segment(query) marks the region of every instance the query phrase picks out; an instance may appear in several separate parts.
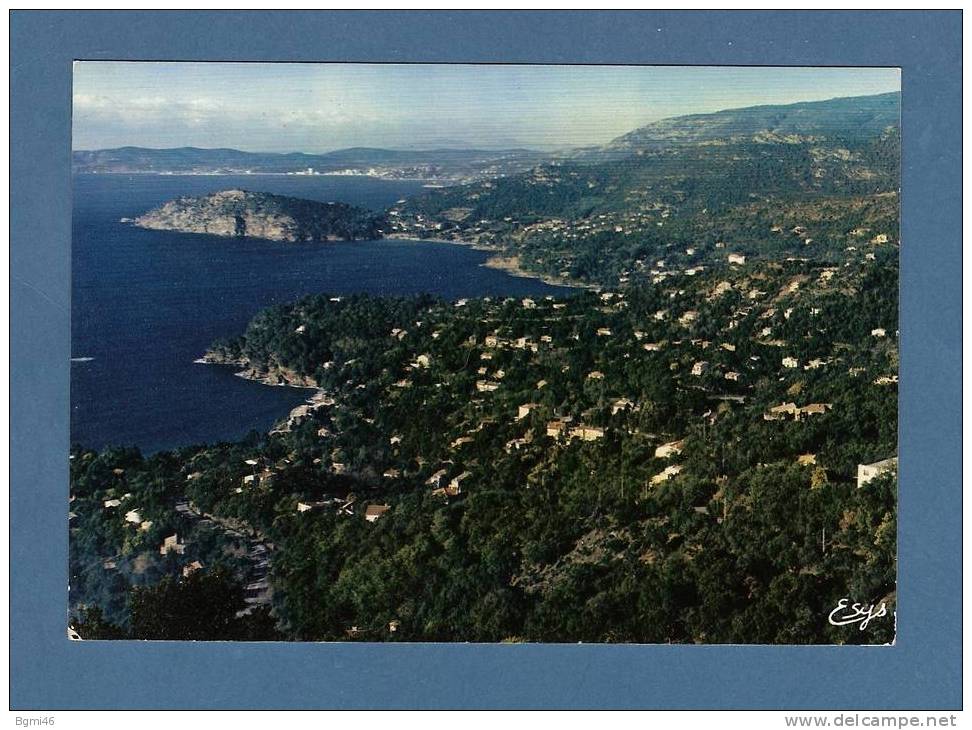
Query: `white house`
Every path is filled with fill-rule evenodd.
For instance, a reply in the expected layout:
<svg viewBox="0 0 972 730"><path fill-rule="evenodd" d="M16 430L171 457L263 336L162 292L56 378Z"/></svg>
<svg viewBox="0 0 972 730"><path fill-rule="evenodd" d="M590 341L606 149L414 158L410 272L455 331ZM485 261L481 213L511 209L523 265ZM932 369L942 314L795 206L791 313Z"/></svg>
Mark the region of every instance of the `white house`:
<svg viewBox="0 0 972 730"><path fill-rule="evenodd" d="M869 464L859 464L857 468L857 485L859 489L876 477L884 473L897 470L897 457L893 457Z"/></svg>
<svg viewBox="0 0 972 730"><path fill-rule="evenodd" d="M671 455L681 453L684 444L684 440L678 440L663 444L657 447L654 453L655 458L666 458Z"/></svg>
<svg viewBox="0 0 972 730"><path fill-rule="evenodd" d="M546 435L553 438L559 438L567 426L567 421L564 419L554 419L556 420L549 421L546 426Z"/></svg>
<svg viewBox="0 0 972 730"><path fill-rule="evenodd" d="M651 477L651 484L654 485L667 481L682 471L682 465L670 465L663 470L662 472Z"/></svg>
<svg viewBox="0 0 972 730"><path fill-rule="evenodd" d="M473 474L469 471L465 471L450 480L447 489L447 494L450 496L455 496L461 493L461 483Z"/></svg>
<svg viewBox="0 0 972 730"><path fill-rule="evenodd" d="M612 404L612 415L615 415L619 412L625 409L634 407L636 405L630 399L622 397L614 400Z"/></svg>
<svg viewBox="0 0 972 730"><path fill-rule="evenodd" d="M384 505L372 504L367 506L365 513L365 519L369 522L375 522L387 512L391 509L389 505Z"/></svg>
<svg viewBox="0 0 972 730"><path fill-rule="evenodd" d="M160 548L160 554L164 556L170 552L174 552L181 555L185 550L185 544L179 542L177 533L164 538L163 544Z"/></svg>
<svg viewBox="0 0 972 730"><path fill-rule="evenodd" d="M577 438L587 441L597 440L603 438L605 433L603 428L583 425L579 425L579 426L572 428L569 433L570 439Z"/></svg>
<svg viewBox="0 0 972 730"><path fill-rule="evenodd" d="M530 412L540 406L536 403L526 403L518 406L518 411L517 420L520 420L529 416Z"/></svg>

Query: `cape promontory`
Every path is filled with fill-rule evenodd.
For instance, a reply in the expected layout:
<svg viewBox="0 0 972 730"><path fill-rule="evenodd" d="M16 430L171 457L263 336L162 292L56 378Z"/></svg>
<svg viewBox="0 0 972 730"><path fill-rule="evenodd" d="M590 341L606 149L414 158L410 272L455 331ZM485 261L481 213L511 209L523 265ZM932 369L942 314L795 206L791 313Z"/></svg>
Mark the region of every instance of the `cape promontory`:
<svg viewBox="0 0 972 730"><path fill-rule="evenodd" d="M201 196L179 198L168 202L134 219L133 224L143 228L241 238L248 237L287 242L372 239L382 238L385 225L384 217L365 209L338 202L322 202L258 192L238 190L225 190Z"/></svg>

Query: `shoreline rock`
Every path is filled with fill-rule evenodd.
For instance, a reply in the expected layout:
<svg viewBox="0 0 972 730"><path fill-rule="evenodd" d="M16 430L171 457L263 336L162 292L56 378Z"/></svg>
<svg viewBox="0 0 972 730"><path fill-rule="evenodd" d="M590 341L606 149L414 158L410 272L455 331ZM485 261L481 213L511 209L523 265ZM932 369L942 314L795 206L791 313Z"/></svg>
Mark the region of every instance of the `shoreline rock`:
<svg viewBox="0 0 972 730"><path fill-rule="evenodd" d="M368 240L381 239L386 220L381 216L356 206L335 202L328 203L285 196L233 189L192 197L184 197L169 201L131 220L131 224L146 229L211 235L228 238L252 238L284 242L315 242Z"/></svg>
<svg viewBox="0 0 972 730"><path fill-rule="evenodd" d="M311 390L315 391L303 404L291 409L287 416L275 422L268 432L270 435L290 432L293 427L319 408L334 406L336 402L332 394L322 388L309 376L303 376L289 369L278 366L268 369L257 368L244 358L231 358L216 352L208 351L194 362L199 364L243 368L233 374L238 377L272 387L287 387Z"/></svg>
<svg viewBox="0 0 972 730"><path fill-rule="evenodd" d="M521 267L519 256L513 255L494 255L481 265L486 268L503 271L514 277L536 279L548 285L597 291L601 289L599 285L580 282L571 279L535 273Z"/></svg>
<svg viewBox="0 0 972 730"><path fill-rule="evenodd" d="M508 253L506 249L499 246L452 239L438 238L417 238L406 234L394 233L386 236L386 239L417 243L445 243L470 248L474 250L490 253L490 257L479 266L503 271L513 277L534 279L551 286L599 291L602 286L530 271L521 267L519 256Z"/></svg>
<svg viewBox="0 0 972 730"><path fill-rule="evenodd" d="M290 369L279 366L274 366L268 369L259 368L245 358L231 358L208 349L203 356L193 361L199 364L241 368L233 374L239 377L266 385L277 387L292 387L306 389L320 390L319 386L311 376L301 375Z"/></svg>

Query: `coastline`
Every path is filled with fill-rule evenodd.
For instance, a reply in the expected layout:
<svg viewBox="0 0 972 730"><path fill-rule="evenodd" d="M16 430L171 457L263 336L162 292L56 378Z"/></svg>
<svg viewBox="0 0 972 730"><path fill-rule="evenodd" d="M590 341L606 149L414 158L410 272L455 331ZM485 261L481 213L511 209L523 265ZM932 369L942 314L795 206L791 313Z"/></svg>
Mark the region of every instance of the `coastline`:
<svg viewBox="0 0 972 730"><path fill-rule="evenodd" d="M235 376L265 385L276 387L290 387L315 390L321 390L317 384L308 376L302 376L290 370L278 367L271 370L259 370L254 365L244 358L235 359L225 357L211 351L206 351L203 356L192 361L197 364L222 366L239 368L238 372L234 372Z"/></svg>
<svg viewBox="0 0 972 730"><path fill-rule="evenodd" d="M264 371L259 370L244 358L234 359L224 357L208 350L203 356L192 362L199 364L241 368L234 376L272 387L287 387L314 391L304 403L294 408L284 417L275 422L267 434L287 433L297 424L319 408L333 406L337 402L332 393L322 388L308 376L303 376L282 367Z"/></svg>
<svg viewBox="0 0 972 730"><path fill-rule="evenodd" d="M522 267L519 256L515 254L509 254L506 249L499 246L453 239L421 238L406 234L393 233L385 236L385 240L395 240L416 243L443 243L466 247L478 251L489 253L487 260L479 265L483 267L501 271L518 278L534 279L548 285L568 288L600 291L602 286L531 271Z"/></svg>
<svg viewBox="0 0 972 730"><path fill-rule="evenodd" d="M365 178L374 180L412 182L424 183L426 187L448 187L452 185L461 184L463 180L451 179L445 180L434 178L412 177L400 177L364 174L357 174L353 175L337 172L322 172L309 175L305 173L261 171L257 172L233 171L165 171L143 170L72 170L72 175L113 175L128 176L137 175L171 177L259 177L264 176L306 178L311 179L319 177Z"/></svg>
<svg viewBox="0 0 972 730"><path fill-rule="evenodd" d="M579 282L575 280L535 273L522 268L519 257L515 255L502 255L498 254L490 257L481 266L492 269L503 271L512 276L520 278L529 278L536 279L548 285L596 291L600 291L600 285Z"/></svg>

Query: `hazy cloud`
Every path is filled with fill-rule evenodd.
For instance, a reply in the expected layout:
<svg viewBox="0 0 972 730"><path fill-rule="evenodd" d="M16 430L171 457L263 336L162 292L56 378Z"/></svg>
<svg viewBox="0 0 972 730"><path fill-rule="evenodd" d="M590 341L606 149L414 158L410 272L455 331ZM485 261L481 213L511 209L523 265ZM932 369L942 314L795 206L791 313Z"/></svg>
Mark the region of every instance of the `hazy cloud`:
<svg viewBox="0 0 972 730"><path fill-rule="evenodd" d="M756 104L779 103L883 92L901 88L896 69L417 65L78 62L75 66L74 145L76 149L133 145L159 147L182 146L224 146L267 151L320 151L350 146L415 147L452 146L487 147L529 146L540 147L599 144L651 121L668 116Z"/></svg>

